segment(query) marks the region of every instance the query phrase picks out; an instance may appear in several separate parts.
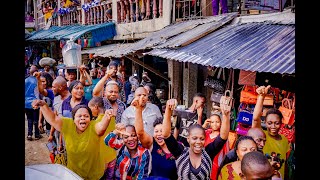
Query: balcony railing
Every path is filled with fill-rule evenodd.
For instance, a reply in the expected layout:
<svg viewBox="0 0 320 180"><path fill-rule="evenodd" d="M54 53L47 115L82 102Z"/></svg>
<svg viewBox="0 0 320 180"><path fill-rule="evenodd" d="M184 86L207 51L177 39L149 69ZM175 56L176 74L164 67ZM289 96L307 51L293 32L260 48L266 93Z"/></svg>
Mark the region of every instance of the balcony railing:
<svg viewBox="0 0 320 180"><path fill-rule="evenodd" d="M66 25L79 24L91 25L104 23L112 20L120 24L141 21L158 18L163 16L163 0L116 0L116 13L116 17L112 18L107 16L107 10L112 8L112 0L102 1L96 5L92 6L87 9L81 7L77 7L76 9L64 14L59 14L52 18L52 25L59 25L59 17L61 22L60 25L62 26ZM84 18L82 18L82 11L84 11Z"/></svg>

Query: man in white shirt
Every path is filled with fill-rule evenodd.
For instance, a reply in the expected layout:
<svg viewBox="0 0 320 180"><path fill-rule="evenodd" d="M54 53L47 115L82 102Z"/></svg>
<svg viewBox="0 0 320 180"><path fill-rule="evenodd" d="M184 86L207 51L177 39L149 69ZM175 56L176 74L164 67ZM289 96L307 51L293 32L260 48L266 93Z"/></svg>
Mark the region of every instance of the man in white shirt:
<svg viewBox="0 0 320 180"><path fill-rule="evenodd" d="M148 94L147 90L143 87L140 87L136 89L134 96L140 98L142 95L142 104L143 106L142 117L144 125L144 130L151 136L153 136L153 131L154 127L153 126L153 122L158 118L163 118L161 113L159 109L156 105L149 103L147 103L148 99ZM124 123L126 125L131 124L129 125L134 125L135 123L135 110L136 110L134 106L130 105L122 114L121 121L121 123Z"/></svg>

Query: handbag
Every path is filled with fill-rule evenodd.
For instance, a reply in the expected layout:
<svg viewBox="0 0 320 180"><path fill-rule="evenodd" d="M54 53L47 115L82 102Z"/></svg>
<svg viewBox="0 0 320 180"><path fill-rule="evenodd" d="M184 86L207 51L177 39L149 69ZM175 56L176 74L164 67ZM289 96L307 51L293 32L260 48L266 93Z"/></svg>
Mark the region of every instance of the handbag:
<svg viewBox="0 0 320 180"><path fill-rule="evenodd" d="M254 86L244 85L244 86L240 93L240 101L241 103L252 104L256 104L257 100L258 93L257 95L256 90L256 86ZM266 94L265 99L264 97L263 105L266 106L273 106L274 104L274 98L273 94Z"/></svg>
<svg viewBox="0 0 320 180"><path fill-rule="evenodd" d="M67 166L67 158L66 151L62 151L64 152L60 152L55 155L54 159L54 163L56 164L60 164L66 166Z"/></svg>
<svg viewBox="0 0 320 180"><path fill-rule="evenodd" d="M295 141L295 127L294 125L290 127L289 125L283 124L282 124L279 130L279 134L281 134L285 136L288 140L289 142L294 143Z"/></svg>
<svg viewBox="0 0 320 180"><path fill-rule="evenodd" d="M220 102L220 100L223 95L223 93L220 93L212 91L210 98L211 101L219 104Z"/></svg>
<svg viewBox="0 0 320 180"><path fill-rule="evenodd" d="M209 74L204 82L204 86L211 88L214 91L212 92L217 92L219 94L223 94L225 90L226 85L225 78L224 70L223 68L216 68L211 77ZM217 70L218 69L219 69L219 71L216 77L214 76ZM221 75L222 72L222 78L220 77ZM218 102L219 104L220 100L220 98Z"/></svg>
<svg viewBox="0 0 320 180"><path fill-rule="evenodd" d="M230 130L228 135L229 149L233 149L236 141L238 139L238 135L237 135L236 131Z"/></svg>
<svg viewBox="0 0 320 180"><path fill-rule="evenodd" d="M248 131L251 127L250 125L242 124L243 123L239 123L237 124L236 133L239 135L245 136L246 135Z"/></svg>
<svg viewBox="0 0 320 180"><path fill-rule="evenodd" d="M292 100L287 98L284 98L282 101L282 103L280 107L279 106L279 111L281 112L283 117L282 119L282 123L287 124L291 126L292 126L295 120L295 114L293 106L294 106Z"/></svg>
<svg viewBox="0 0 320 180"><path fill-rule="evenodd" d="M257 95L258 95L255 90L256 90L255 86L244 85L243 88L240 93L240 101L241 103L252 104L256 104L257 99Z"/></svg>
<svg viewBox="0 0 320 180"><path fill-rule="evenodd" d="M255 85L256 76L256 72L254 71L252 71L240 70L238 82L239 85Z"/></svg>
<svg viewBox="0 0 320 180"><path fill-rule="evenodd" d="M220 107L223 106L224 106L224 109L230 111L233 105L233 98L231 93L230 90L226 90L224 95L222 97L221 95L220 103ZM230 95L227 95L228 94Z"/></svg>
<svg viewBox="0 0 320 180"><path fill-rule="evenodd" d="M254 107L251 105L246 104L242 103L241 103L239 107L237 122L240 123L248 125L251 125L252 124L253 116L253 111Z"/></svg>

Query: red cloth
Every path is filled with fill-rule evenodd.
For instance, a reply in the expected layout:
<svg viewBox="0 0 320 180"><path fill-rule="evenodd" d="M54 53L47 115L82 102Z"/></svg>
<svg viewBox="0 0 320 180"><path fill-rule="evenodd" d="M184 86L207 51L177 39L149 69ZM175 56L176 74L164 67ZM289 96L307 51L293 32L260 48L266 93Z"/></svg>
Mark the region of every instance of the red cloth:
<svg viewBox="0 0 320 180"><path fill-rule="evenodd" d="M229 144L228 139L227 141L224 145L220 152L214 157L212 165L211 179L216 179L217 175L217 172L219 168L219 163L220 165L225 155L230 151L229 146ZM210 143L214 141L216 138L216 137L212 139L211 140L210 135L212 131L212 129L207 129L205 132L206 135L205 140L205 145L203 146L207 146Z"/></svg>

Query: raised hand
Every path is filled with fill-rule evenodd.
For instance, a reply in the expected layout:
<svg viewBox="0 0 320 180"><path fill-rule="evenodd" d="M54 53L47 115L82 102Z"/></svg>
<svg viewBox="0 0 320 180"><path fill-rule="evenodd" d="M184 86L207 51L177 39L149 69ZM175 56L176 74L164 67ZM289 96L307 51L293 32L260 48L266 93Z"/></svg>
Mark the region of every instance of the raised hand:
<svg viewBox="0 0 320 180"><path fill-rule="evenodd" d="M37 109L41 106L45 105L47 103L43 100L41 100L37 99L33 101L32 104L33 109Z"/></svg>
<svg viewBox="0 0 320 180"><path fill-rule="evenodd" d="M143 96L145 95L140 95L142 96L136 97L132 100L131 105L138 109L142 109L143 107Z"/></svg>
<svg viewBox="0 0 320 180"><path fill-rule="evenodd" d="M202 115L203 111L203 107L201 106L196 109L197 111L198 116Z"/></svg>
<svg viewBox="0 0 320 180"><path fill-rule="evenodd" d="M228 108L227 109L225 105L221 105L220 107L222 115L230 116L230 110Z"/></svg>
<svg viewBox="0 0 320 180"><path fill-rule="evenodd" d="M264 95L268 94L268 92L271 86L269 84L267 87L263 86L258 87L256 90L256 91L258 94L259 95L266 96Z"/></svg>
<svg viewBox="0 0 320 180"><path fill-rule="evenodd" d="M176 108L177 104L177 100L175 99L170 99L168 100L167 100L166 104L166 108L168 108L172 110L174 110Z"/></svg>
<svg viewBox="0 0 320 180"><path fill-rule="evenodd" d="M203 125L204 128L206 128L210 127L211 120L210 119L206 119Z"/></svg>
<svg viewBox="0 0 320 180"><path fill-rule="evenodd" d="M109 118L110 120L110 118L115 116L114 110L112 109L107 109L105 110L105 114L108 120Z"/></svg>
<svg viewBox="0 0 320 180"><path fill-rule="evenodd" d="M86 66L83 64L79 66L79 70L82 72L86 70Z"/></svg>
<svg viewBox="0 0 320 180"><path fill-rule="evenodd" d="M35 72L34 71L33 76L37 78L37 79L40 78L41 72Z"/></svg>
<svg viewBox="0 0 320 180"><path fill-rule="evenodd" d="M124 124L122 123L117 123L115 127L115 130L113 132L119 136L122 134L123 135L131 136L130 135L130 134L126 132L126 128Z"/></svg>

